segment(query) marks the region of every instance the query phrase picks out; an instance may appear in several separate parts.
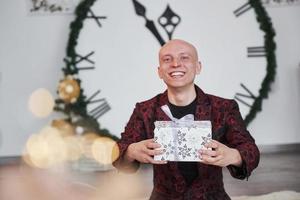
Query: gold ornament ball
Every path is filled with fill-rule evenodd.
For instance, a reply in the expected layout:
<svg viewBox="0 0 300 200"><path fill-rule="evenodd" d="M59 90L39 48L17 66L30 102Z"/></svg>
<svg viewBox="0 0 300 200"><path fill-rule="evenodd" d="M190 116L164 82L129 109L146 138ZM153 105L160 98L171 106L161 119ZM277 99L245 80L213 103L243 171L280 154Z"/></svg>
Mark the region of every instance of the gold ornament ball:
<svg viewBox="0 0 300 200"><path fill-rule="evenodd" d="M59 83L58 90L59 97L66 103L75 103L80 94L80 90L79 83L73 77L69 76L66 77L66 78Z"/></svg>

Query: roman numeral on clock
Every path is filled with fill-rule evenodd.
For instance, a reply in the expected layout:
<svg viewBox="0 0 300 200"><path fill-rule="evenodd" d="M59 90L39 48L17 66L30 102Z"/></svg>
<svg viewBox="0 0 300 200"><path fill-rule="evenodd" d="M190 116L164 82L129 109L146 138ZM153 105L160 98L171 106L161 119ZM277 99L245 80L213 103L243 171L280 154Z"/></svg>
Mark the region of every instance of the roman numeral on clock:
<svg viewBox="0 0 300 200"><path fill-rule="evenodd" d="M247 11L251 9L252 7L249 2L248 2L244 4L233 12L236 17L238 17L243 14Z"/></svg>
<svg viewBox="0 0 300 200"><path fill-rule="evenodd" d="M90 53L84 56L80 55L81 54L76 53L75 58L75 60L71 60L70 58L64 58L64 60L67 66L68 67L63 69L63 70L65 73L66 74L74 74L78 73L79 70L91 70L96 68L93 66L89 66L79 67L76 65L83 63L83 62L88 63L93 65L96 63L88 57L92 56L92 55L96 52L92 51Z"/></svg>
<svg viewBox="0 0 300 200"><path fill-rule="evenodd" d="M90 8L89 11L87 15L87 19L88 18L94 19L99 27L103 27L102 26L100 22L100 20L108 18L105 16L96 16L92 10Z"/></svg>
<svg viewBox="0 0 300 200"><path fill-rule="evenodd" d="M248 103L247 103L246 99L248 99L255 100L256 98L256 96L242 83L240 84L243 89L246 93L247 94L240 93L236 93L234 97L234 99L235 99L246 106L251 107L253 107Z"/></svg>
<svg viewBox="0 0 300 200"><path fill-rule="evenodd" d="M100 90L96 91L87 101L88 104L100 103L101 104L97 106L89 112L90 115L97 119L99 118L111 109L110 105L108 103L105 98L102 98L94 100L92 99L95 97L100 93Z"/></svg>
<svg viewBox="0 0 300 200"><path fill-rule="evenodd" d="M85 61L86 62L90 63L91 64L95 64L95 62L88 57L92 56L95 52L93 51L88 54L84 56L80 55L81 54L76 54L76 59L75 64L77 64ZM77 67L79 71L80 70L86 70L95 69L95 67L93 66L88 66L84 67Z"/></svg>
<svg viewBox="0 0 300 200"><path fill-rule="evenodd" d="M259 46L257 47L248 47L247 50L247 56L250 57L265 57L266 55L266 51L264 46Z"/></svg>
<svg viewBox="0 0 300 200"><path fill-rule="evenodd" d="M89 58L89 57L93 55L93 54L96 52L92 51L91 52L84 56L80 55L81 54L76 54L76 60L75 64L77 64L83 61L86 61L92 64L94 64L96 63Z"/></svg>

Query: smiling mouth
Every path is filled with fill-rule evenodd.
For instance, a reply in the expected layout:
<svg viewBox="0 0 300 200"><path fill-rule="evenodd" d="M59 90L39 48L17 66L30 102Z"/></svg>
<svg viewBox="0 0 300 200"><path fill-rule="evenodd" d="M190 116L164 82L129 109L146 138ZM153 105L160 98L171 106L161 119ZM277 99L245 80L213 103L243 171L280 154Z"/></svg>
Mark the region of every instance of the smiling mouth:
<svg viewBox="0 0 300 200"><path fill-rule="evenodd" d="M180 78L184 76L185 74L185 72L181 71L175 71L168 74L173 78Z"/></svg>

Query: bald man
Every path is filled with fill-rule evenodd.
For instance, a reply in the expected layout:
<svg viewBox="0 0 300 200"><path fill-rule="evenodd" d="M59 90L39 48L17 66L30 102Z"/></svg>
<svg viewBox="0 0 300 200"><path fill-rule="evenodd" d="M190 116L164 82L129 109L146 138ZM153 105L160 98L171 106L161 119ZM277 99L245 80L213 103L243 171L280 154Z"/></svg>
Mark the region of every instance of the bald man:
<svg viewBox="0 0 300 200"><path fill-rule="evenodd" d="M237 103L233 100L225 99L204 93L194 82L196 75L200 74L202 66L199 61L196 48L191 44L182 40L176 39L168 42L159 50L159 61L158 74L167 86L167 90L151 99L137 104L129 121L118 143L120 150L120 157L114 162L114 166L121 170L129 172L133 172L137 170L140 163L149 163L153 164L154 176L154 187L150 198L151 200L184 199L197 199L201 200L208 199L226 200L231 198L226 193L223 186L222 167L227 167L233 177L241 179L248 178L259 162L259 151L253 139L244 124ZM171 162L154 160L153 156L162 154L162 150L158 150L161 146L153 140L154 132L154 121L168 121L172 120L160 108L165 105L169 107L173 117L179 119L188 114L193 114L196 120L210 120L212 123L212 130L213 140L205 145L208 149L199 149L200 162Z"/></svg>

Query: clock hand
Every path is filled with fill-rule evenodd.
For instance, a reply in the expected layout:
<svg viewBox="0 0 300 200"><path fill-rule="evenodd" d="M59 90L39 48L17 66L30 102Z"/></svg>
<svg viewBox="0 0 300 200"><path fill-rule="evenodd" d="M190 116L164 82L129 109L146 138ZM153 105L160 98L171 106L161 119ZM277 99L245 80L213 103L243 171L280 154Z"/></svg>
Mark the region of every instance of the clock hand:
<svg viewBox="0 0 300 200"><path fill-rule="evenodd" d="M158 20L160 25L164 28L168 35L170 41L172 39L172 35L176 27L180 22L181 20L180 16L179 16L171 10L170 6L168 5L166 9L162 15L160 16Z"/></svg>
<svg viewBox="0 0 300 200"><path fill-rule="evenodd" d="M149 29L159 42L161 45L161 46L165 44L165 42L163 38L160 35L153 21L148 19L146 16L146 8L141 4L138 1L134 0L133 1L133 2L135 9L136 13L138 16L142 16L146 21L146 25L145 26Z"/></svg>

